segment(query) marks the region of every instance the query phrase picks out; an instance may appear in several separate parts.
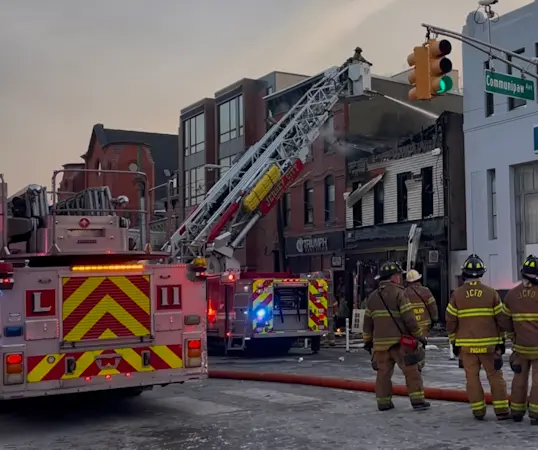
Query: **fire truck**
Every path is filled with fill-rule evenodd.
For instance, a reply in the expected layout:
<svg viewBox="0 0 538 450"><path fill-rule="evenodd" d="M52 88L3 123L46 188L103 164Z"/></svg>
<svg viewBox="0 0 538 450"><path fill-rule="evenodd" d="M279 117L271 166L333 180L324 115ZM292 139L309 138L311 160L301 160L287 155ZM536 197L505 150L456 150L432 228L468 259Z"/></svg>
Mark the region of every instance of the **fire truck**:
<svg viewBox="0 0 538 450"><path fill-rule="evenodd" d="M153 260L166 258L166 254L154 251L148 246L142 250L133 250L128 238L129 222L125 214L145 215L146 211L127 209L128 200L124 195L113 199L107 187L90 188L61 201L56 200L55 177L63 171L56 171L53 178L52 205L45 186L29 185L8 198L7 183L0 176L0 253L0 341L2 364L0 394L1 400L93 391L113 390L117 394L132 396L156 386L207 378L206 339L206 292L205 281L189 274L190 266L183 264L148 264ZM101 171L117 174L122 171Z"/></svg>
<svg viewBox="0 0 538 450"><path fill-rule="evenodd" d="M208 309L207 326L207 339L209 349L227 352L247 350L254 354L272 354L287 353L299 338L310 338L313 343L312 347L315 351L319 350L319 341L322 334L328 332L328 292L326 280L321 278L295 277L288 273L256 273L242 272L237 280L232 272L228 275L225 281L220 276L208 277L207 284Z"/></svg>
<svg viewBox="0 0 538 450"><path fill-rule="evenodd" d="M246 150L239 160L213 185L202 202L195 208L163 247L174 259L188 262L200 257L207 261L209 335L212 341L225 341L224 348L242 350L257 343L273 341L276 346L285 348L299 336L311 338L318 343L321 335L327 332L327 282L321 279L317 280L274 274L259 276L242 274L239 261L234 257L234 252L257 222L270 211L302 172L312 143L319 137L321 129L330 117L334 106L340 101L346 102L367 100L375 94L371 89L371 65L362 57L360 48L341 66L328 69L321 80L312 86L300 100L255 144Z"/></svg>

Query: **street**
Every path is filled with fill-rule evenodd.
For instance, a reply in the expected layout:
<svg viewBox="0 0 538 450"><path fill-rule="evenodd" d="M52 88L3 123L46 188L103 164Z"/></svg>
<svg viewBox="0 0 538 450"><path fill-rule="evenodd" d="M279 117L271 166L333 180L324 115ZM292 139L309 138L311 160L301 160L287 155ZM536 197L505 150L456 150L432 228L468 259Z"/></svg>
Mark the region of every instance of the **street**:
<svg viewBox="0 0 538 450"><path fill-rule="evenodd" d="M395 397L396 410L383 413L377 411L373 394L294 385L210 379L205 382L159 388L133 399L115 402L96 397L48 398L21 402L15 405L3 405L0 417L0 449L83 450L200 450L279 449L283 450L368 449L434 449L438 450L489 449L514 449L534 445L538 436L538 428L531 428L530 423L496 422L490 409L486 422L473 422L468 404L433 401L429 412L412 412L407 398ZM241 358L213 358L212 367L217 370L242 370L271 371L347 378L374 379L374 374L367 364L367 355L363 350L347 354L341 349L325 349L318 355L308 355L300 349L285 357L252 360ZM463 371L457 367L457 362L448 360L447 349L439 348L428 352L429 364L425 372L426 386L462 388L463 384ZM394 381L401 384L402 379L397 369ZM508 367L505 371L507 380L510 376Z"/></svg>

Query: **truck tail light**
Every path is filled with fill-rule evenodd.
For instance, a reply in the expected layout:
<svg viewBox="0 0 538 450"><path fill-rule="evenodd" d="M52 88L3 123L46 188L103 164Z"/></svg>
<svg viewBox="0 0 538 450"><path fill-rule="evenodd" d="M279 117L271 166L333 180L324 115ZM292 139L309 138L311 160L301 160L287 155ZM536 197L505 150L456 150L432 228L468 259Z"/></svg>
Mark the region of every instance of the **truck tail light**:
<svg viewBox="0 0 538 450"><path fill-rule="evenodd" d="M190 339L186 341L186 346L187 350L186 355L185 367L188 368L201 367L201 359L202 349L201 340L195 339L196 340Z"/></svg>
<svg viewBox="0 0 538 450"><path fill-rule="evenodd" d="M9 290L13 289L14 283L14 276L13 265L10 263L0 262L0 290Z"/></svg>
<svg viewBox="0 0 538 450"><path fill-rule="evenodd" d="M23 384L24 380L24 358L22 353L10 353L4 355L4 384L7 385Z"/></svg>

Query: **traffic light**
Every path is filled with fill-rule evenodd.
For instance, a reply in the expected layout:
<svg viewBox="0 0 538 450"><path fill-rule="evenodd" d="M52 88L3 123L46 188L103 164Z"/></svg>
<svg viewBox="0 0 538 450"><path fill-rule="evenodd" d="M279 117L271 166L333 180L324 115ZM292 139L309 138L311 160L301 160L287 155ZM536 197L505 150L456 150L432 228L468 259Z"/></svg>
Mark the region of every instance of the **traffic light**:
<svg viewBox="0 0 538 450"><path fill-rule="evenodd" d="M452 70L452 61L445 56L451 54L452 48L450 41L444 39L440 40L428 40L429 58L431 97L445 94L451 90L453 86L452 78L448 75Z"/></svg>
<svg viewBox="0 0 538 450"><path fill-rule="evenodd" d="M414 86L409 92L408 96L410 101L423 100L427 100L431 99L430 72L430 55L428 47L426 45L418 47L415 47L413 53L408 56L407 61L409 65L414 68L409 73L408 77L409 83Z"/></svg>
<svg viewBox="0 0 538 450"><path fill-rule="evenodd" d="M452 78L448 75L452 70L452 61L445 56L451 54L452 48L451 43L447 40L438 40L432 39L420 47L415 47L413 53L408 56L407 61L409 66L413 67L408 76L408 81L414 86L409 92L409 100L413 101L420 100L430 100L437 96L444 95L452 89L453 85Z"/></svg>

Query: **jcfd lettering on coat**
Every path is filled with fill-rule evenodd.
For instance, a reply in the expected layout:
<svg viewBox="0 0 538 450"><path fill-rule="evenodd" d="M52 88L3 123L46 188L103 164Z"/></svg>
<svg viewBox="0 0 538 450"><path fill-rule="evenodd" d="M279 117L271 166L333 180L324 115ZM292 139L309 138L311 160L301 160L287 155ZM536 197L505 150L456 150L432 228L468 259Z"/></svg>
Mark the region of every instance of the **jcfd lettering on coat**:
<svg viewBox="0 0 538 450"><path fill-rule="evenodd" d="M537 293L533 290L529 289L524 289L518 293L518 299L527 298L535 298L536 294Z"/></svg>
<svg viewBox="0 0 538 450"><path fill-rule="evenodd" d="M476 289L468 289L466 292L466 298L477 297L482 297L483 293L482 289L478 289L474 288Z"/></svg>

